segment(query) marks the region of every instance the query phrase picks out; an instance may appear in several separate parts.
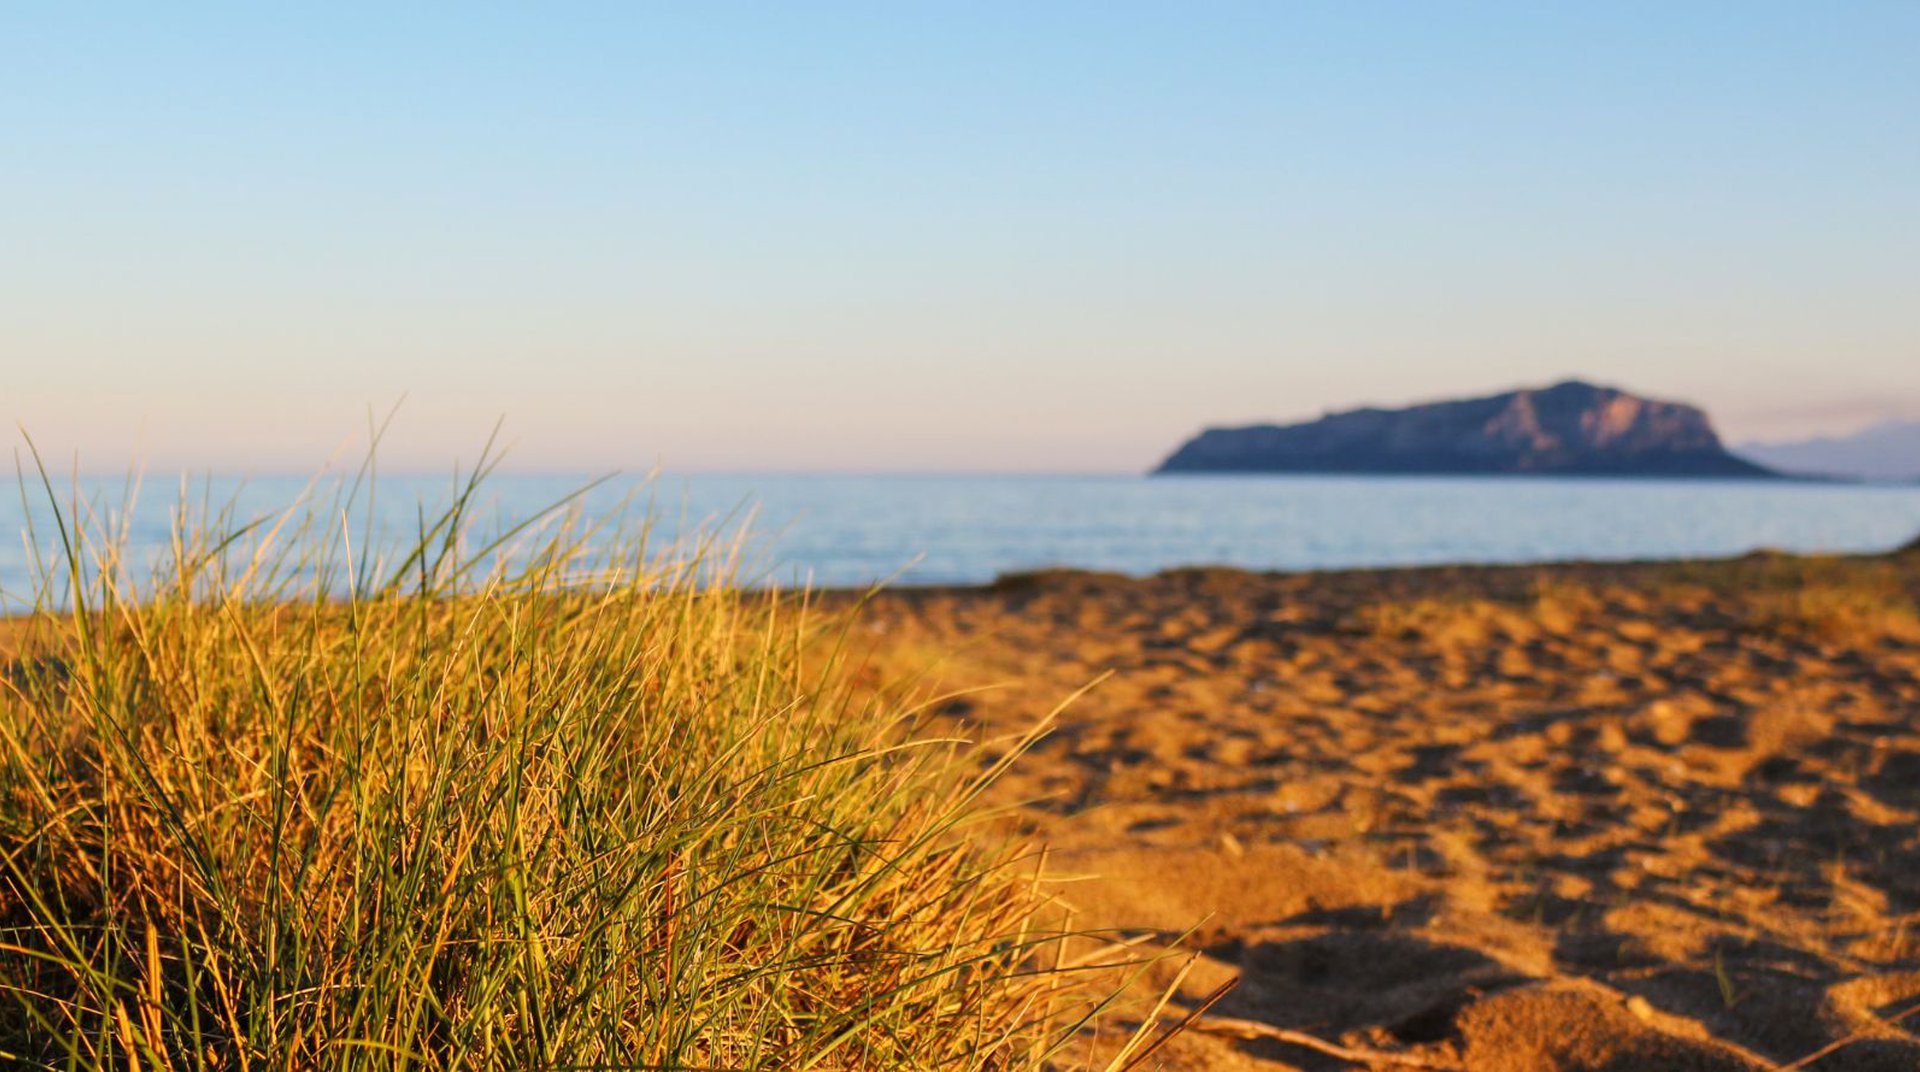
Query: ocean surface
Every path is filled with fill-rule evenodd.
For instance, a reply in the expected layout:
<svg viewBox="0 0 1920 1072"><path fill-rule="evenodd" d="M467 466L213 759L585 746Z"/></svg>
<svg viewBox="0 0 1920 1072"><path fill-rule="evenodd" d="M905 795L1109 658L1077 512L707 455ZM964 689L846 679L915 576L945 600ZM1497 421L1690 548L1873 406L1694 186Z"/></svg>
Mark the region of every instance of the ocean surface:
<svg viewBox="0 0 1920 1072"><path fill-rule="evenodd" d="M1178 565L1222 564L1262 570L1738 555L1757 548L1840 552L1885 550L1920 534L1920 486L1525 478L1425 478L1286 476L995 476L703 475L611 480L577 497L583 517L653 517L656 548L690 532L747 533L745 573L760 582L838 586L980 583L1012 571L1067 566L1142 575ZM124 561L143 564L163 556L183 500L190 515L224 511L226 527L272 517L300 497L306 479L203 477L180 484L148 478L129 509L124 480L86 479L54 489L65 513L91 513L94 527L117 531ZM451 499L450 478L382 477L370 507L362 494L342 513L324 491L317 496L329 532L345 529L366 550L400 543ZM0 600L15 608L32 601L36 589L35 540L42 565L58 556L46 488L31 482L0 497L0 525L12 538L0 546ZM489 478L475 497L473 539L534 516L588 483L583 477L502 475Z"/></svg>

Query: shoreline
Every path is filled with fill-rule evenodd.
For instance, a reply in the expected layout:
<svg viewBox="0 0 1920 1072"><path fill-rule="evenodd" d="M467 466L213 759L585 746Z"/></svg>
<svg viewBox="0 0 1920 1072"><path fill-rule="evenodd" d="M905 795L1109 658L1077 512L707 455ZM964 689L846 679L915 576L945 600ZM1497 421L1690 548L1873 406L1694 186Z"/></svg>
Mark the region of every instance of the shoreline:
<svg viewBox="0 0 1920 1072"><path fill-rule="evenodd" d="M1250 580L1317 578L1360 580L1375 578L1462 578L1467 575L1496 576L1521 572L1549 573L1655 575L1680 571L1736 569L1745 564L1818 563L1839 564L1902 563L1905 556L1920 555L1920 535L1911 542L1893 548L1870 551L1798 551L1766 547L1722 556L1595 558L1451 562L1265 569L1215 563L1182 564L1139 574L1073 566L1048 566L1008 571L984 581L880 584L865 587L838 585L806 589L813 594L837 599L879 593L959 595L1057 583L1082 582L1142 583L1187 577L1243 578Z"/></svg>

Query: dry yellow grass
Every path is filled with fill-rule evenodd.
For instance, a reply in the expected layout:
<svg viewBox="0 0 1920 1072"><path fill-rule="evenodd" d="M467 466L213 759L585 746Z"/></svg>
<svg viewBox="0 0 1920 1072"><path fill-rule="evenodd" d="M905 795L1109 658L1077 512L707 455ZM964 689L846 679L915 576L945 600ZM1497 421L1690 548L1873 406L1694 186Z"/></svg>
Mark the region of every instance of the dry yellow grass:
<svg viewBox="0 0 1920 1072"><path fill-rule="evenodd" d="M1054 1060L1103 993L1062 965L1048 891L1031 855L983 832L979 792L996 773L963 744L920 736L908 709L854 698L828 656L845 621L810 612L804 599L730 586L723 548L662 559L644 536L561 523L504 557L471 540L461 517L474 485L382 569L319 510L285 520L284 536L232 542L222 525L181 528L171 564L137 589L113 542L76 510L42 538L50 551L42 613L15 625L0 685L0 1051L19 1067L103 1069L1036 1068Z"/></svg>

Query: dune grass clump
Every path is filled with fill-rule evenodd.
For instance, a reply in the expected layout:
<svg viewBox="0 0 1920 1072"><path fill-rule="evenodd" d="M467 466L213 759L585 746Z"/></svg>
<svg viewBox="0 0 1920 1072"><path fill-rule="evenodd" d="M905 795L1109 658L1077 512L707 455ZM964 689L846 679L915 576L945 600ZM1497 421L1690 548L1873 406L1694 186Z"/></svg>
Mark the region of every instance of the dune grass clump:
<svg viewBox="0 0 1920 1072"><path fill-rule="evenodd" d="M822 658L834 629L797 598L735 586L715 550L667 561L647 552L645 537L561 524L511 553L465 550L470 484L406 551L374 564L322 510L269 536L181 526L170 561L135 594L113 542L79 510L63 519L39 612L16 623L0 682L0 1050L9 1066L70 1069L997 1069L1042 1066L1075 1026L1062 1020L1076 987L1058 966L1060 936L1041 927L1047 902L1030 862L974 832L987 770L954 743L913 743L907 716L854 701Z"/></svg>

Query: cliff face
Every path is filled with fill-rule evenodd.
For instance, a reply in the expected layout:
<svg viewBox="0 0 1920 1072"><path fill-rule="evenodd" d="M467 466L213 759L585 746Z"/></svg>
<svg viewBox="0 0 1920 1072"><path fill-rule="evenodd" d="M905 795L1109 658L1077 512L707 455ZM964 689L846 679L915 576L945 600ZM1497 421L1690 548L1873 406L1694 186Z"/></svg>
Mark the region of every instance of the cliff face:
<svg viewBox="0 0 1920 1072"><path fill-rule="evenodd" d="M1260 472L1453 474L1522 473L1585 475L1746 477L1774 476L1770 470L1727 453L1704 412L1689 405L1645 399L1611 388L1571 381L1546 388L1520 390L1490 397L1430 404L1395 410L1371 408L1333 414L1309 423L1208 429L1181 446L1159 467L1158 472Z"/></svg>

